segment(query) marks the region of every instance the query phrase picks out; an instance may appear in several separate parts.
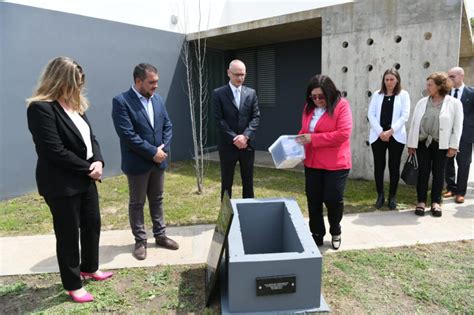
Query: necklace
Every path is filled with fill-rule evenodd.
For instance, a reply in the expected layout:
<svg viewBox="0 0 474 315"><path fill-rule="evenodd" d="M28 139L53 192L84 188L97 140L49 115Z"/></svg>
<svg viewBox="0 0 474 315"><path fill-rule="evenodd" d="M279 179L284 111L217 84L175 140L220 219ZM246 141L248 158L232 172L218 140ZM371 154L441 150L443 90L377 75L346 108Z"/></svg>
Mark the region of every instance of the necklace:
<svg viewBox="0 0 474 315"><path fill-rule="evenodd" d="M443 99L444 98L442 98L438 100L436 102L432 96L431 101L432 105L435 107L439 107L440 105L441 103L442 105Z"/></svg>

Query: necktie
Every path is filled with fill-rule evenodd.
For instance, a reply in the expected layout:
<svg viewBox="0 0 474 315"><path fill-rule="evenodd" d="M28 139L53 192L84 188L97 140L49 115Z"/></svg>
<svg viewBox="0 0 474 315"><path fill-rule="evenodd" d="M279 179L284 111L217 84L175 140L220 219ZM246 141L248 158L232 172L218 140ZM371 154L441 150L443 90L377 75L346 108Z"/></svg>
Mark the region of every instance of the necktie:
<svg viewBox="0 0 474 315"><path fill-rule="evenodd" d="M456 87L453 97L457 99L458 97L458 93L459 89L457 88Z"/></svg>
<svg viewBox="0 0 474 315"><path fill-rule="evenodd" d="M236 106L239 110L240 104L240 91L239 89L235 89L234 92L234 97L236 105Z"/></svg>

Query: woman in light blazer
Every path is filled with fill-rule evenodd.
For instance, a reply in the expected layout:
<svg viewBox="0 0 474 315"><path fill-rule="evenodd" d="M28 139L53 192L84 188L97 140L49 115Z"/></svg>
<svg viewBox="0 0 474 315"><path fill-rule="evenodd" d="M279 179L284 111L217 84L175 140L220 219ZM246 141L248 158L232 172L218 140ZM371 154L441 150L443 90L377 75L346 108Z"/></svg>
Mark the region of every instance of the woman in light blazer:
<svg viewBox="0 0 474 315"><path fill-rule="evenodd" d="M431 203L431 214L439 218L442 214L441 205L441 193L443 188L445 167L447 157L453 157L458 151L462 129L463 119L462 103L457 99L449 95L452 83L445 72L435 72L427 77L426 89L429 95L421 99L416 105L411 123L407 141L408 155L418 154L419 174L417 186L417 195L418 203L414 213L421 216L425 215L429 177L432 172Z"/></svg>
<svg viewBox="0 0 474 315"><path fill-rule="evenodd" d="M384 175L386 163L386 153L388 149L388 159L390 178L390 185L389 192L388 207L392 210L396 209L396 195L400 174L400 162L407 136L406 131L405 124L408 120L410 111L410 98L408 92L402 89L400 76L397 70L393 68L385 71L382 78L381 88L373 93L372 99L369 105L368 114L368 118L370 125L369 141L371 145L374 159L374 175L378 197L374 206L378 209L384 205L385 200L384 193Z"/></svg>

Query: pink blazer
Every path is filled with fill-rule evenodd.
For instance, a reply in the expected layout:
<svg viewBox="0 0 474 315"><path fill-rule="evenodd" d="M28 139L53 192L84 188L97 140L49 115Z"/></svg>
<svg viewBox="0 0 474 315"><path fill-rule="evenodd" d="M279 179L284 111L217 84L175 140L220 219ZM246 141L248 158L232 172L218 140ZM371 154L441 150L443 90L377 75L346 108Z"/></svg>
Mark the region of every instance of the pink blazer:
<svg viewBox="0 0 474 315"><path fill-rule="evenodd" d="M349 102L342 97L335 108L332 116L325 112L318 121L315 127L314 133L309 132L309 126L314 110L306 115L306 103L302 118L302 127L298 134L311 133L311 142L305 145L305 151L306 157L304 161L305 166L311 168L330 170L334 170L351 169L352 165L351 158L350 138L352 130L352 116Z"/></svg>

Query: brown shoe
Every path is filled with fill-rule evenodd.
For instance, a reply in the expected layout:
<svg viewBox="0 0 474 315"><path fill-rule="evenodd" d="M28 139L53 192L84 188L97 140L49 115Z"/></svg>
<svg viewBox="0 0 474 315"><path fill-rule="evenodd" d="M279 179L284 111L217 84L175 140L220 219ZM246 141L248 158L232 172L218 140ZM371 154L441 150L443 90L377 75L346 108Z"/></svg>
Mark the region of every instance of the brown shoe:
<svg viewBox="0 0 474 315"><path fill-rule="evenodd" d="M147 245L146 241L136 241L135 246L133 253L133 256L138 260L142 260L146 259L147 253Z"/></svg>
<svg viewBox="0 0 474 315"><path fill-rule="evenodd" d="M461 195L457 195L455 198L455 203L461 204L464 203L465 199L465 197Z"/></svg>
<svg viewBox="0 0 474 315"><path fill-rule="evenodd" d="M449 198L454 196L454 193L452 191L448 191L444 193L443 196L445 198Z"/></svg>
<svg viewBox="0 0 474 315"><path fill-rule="evenodd" d="M179 249L179 244L165 235L159 235L161 236L157 236L155 240L157 245L168 249L175 250Z"/></svg>

